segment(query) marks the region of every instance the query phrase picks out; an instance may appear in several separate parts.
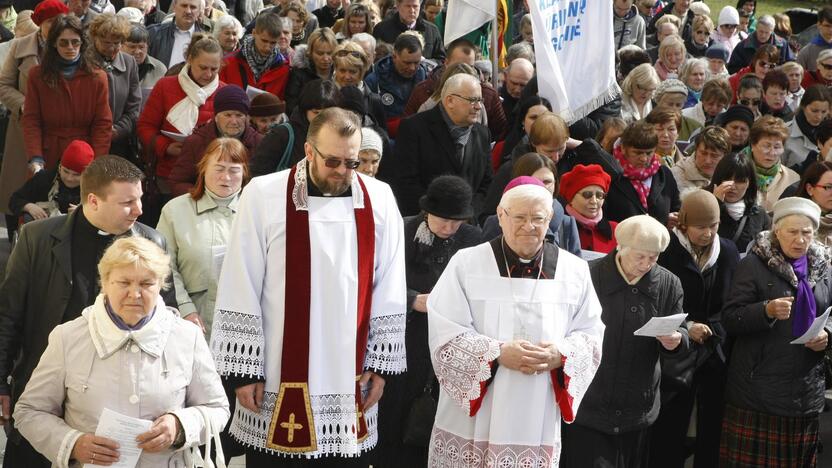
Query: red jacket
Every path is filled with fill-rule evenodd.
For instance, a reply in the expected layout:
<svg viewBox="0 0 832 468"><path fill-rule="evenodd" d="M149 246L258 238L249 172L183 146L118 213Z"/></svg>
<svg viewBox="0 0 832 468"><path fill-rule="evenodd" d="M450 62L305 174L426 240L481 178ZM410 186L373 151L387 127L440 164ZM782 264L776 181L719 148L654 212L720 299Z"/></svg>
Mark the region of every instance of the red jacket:
<svg viewBox="0 0 832 468"><path fill-rule="evenodd" d="M614 235L615 230L617 226L617 222L611 221L604 219L591 229L584 226L580 223L576 223L578 228L581 245L582 250L589 250L606 254L614 250L617 245Z"/></svg>
<svg viewBox="0 0 832 468"><path fill-rule="evenodd" d="M752 72L752 66L748 66L741 69L734 74L730 76L728 80L733 92L732 105L736 104L738 99L739 84L743 76L747 74Z"/></svg>
<svg viewBox="0 0 832 468"><path fill-rule="evenodd" d="M108 153L113 131L112 116L109 105L108 77L102 70L96 70L91 74L79 69L71 80L60 79L56 87L52 88L46 84L41 76L40 66L34 66L30 72L22 119L24 144L28 159L37 156L44 157L46 169L55 169L63 152L71 141L78 139L88 142L92 147L96 156Z"/></svg>
<svg viewBox="0 0 832 468"><path fill-rule="evenodd" d="M171 108L186 96L178 81L178 75L161 78L154 87L139 118L137 125L137 130L140 141L145 148L152 148L157 160L156 176L167 178L174 164L174 158L166 154L166 150L173 140L161 134L162 130L170 132L179 133L177 129L167 121L166 117ZM211 95L204 105L200 107L196 128L211 120L213 116L213 101L214 95ZM225 84L220 82L218 89Z"/></svg>
<svg viewBox="0 0 832 468"><path fill-rule="evenodd" d="M245 90L248 85L275 94L283 100L285 99L285 90L289 75L289 67L288 62L282 59L275 61L268 70L261 75L260 80L255 80L250 66L243 56L241 51L225 56L223 66L220 72L220 80L227 84L234 84L239 86Z"/></svg>
<svg viewBox="0 0 832 468"><path fill-rule="evenodd" d="M801 86L805 89L815 84L819 84L824 85L828 87L832 87L832 81L824 80L818 71L813 72L805 71Z"/></svg>

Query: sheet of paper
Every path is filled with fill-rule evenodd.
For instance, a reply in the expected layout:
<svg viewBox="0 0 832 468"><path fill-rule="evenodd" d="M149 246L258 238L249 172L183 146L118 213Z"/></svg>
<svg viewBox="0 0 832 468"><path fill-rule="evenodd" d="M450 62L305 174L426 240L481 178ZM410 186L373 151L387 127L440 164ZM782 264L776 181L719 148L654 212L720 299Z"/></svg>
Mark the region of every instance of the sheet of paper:
<svg viewBox="0 0 832 468"><path fill-rule="evenodd" d="M826 309L825 313L818 317L816 317L809 329L801 336L790 342L790 344L804 344L816 337L823 329L830 315L830 311L832 311L832 307Z"/></svg>
<svg viewBox="0 0 832 468"><path fill-rule="evenodd" d="M257 95L262 94L268 92L266 91L249 85L246 89L246 93L250 100L253 100Z"/></svg>
<svg viewBox="0 0 832 468"><path fill-rule="evenodd" d="M684 313L661 317L653 317L643 326L634 332L634 335L639 336L654 337L671 335L681 324L688 315Z"/></svg>
<svg viewBox="0 0 832 468"><path fill-rule="evenodd" d="M166 131L162 130L161 134L178 142L183 142L187 137L187 135L184 135L179 133Z"/></svg>
<svg viewBox="0 0 832 468"><path fill-rule="evenodd" d="M110 468L135 468L142 452L137 446L136 437L150 429L153 421L134 418L105 408L102 412L95 434L101 436L109 438L118 442L120 446L119 450L120 456L118 462L109 465ZM102 466L95 464L86 464L87 467L97 467Z"/></svg>

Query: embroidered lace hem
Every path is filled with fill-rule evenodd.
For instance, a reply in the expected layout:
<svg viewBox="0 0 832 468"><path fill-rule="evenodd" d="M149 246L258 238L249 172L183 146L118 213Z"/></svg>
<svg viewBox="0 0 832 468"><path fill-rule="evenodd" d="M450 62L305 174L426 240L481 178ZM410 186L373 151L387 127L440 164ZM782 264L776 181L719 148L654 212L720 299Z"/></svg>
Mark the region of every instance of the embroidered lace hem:
<svg viewBox="0 0 832 468"><path fill-rule="evenodd" d="M480 383L488 380L491 376L491 362L498 358L500 353L500 347L499 342L490 338L473 333L464 333L454 338L435 352L436 375L444 391L459 405L469 414L471 401L479 398L481 391Z"/></svg>
<svg viewBox="0 0 832 468"><path fill-rule="evenodd" d="M560 350L565 358L563 369L564 374L569 379L565 389L572 398L572 416L576 414L581 401L592 382L601 360L602 344L601 338L584 333L574 333L565 338Z"/></svg>
<svg viewBox="0 0 832 468"><path fill-rule="evenodd" d="M397 314L371 318L370 331L364 365L364 369L373 369L385 374L398 374L406 371L407 367L405 344L406 314Z"/></svg>
<svg viewBox="0 0 832 468"><path fill-rule="evenodd" d="M501 444L492 444L487 441L477 441L465 438L440 429L434 428L430 444L428 467L433 468L469 468L492 467L547 468L557 468L559 464L560 450L560 441L555 441L554 445L537 446L514 444L507 445Z"/></svg>
<svg viewBox="0 0 832 468"><path fill-rule="evenodd" d="M217 370L220 375L229 375L262 377L264 373L265 349L261 318L255 315L220 309L215 313L212 335L211 346Z"/></svg>
<svg viewBox="0 0 832 468"><path fill-rule="evenodd" d="M265 392L260 413L254 413L238 404L229 431L232 436L242 444L277 456L290 457L318 458L326 456L339 456L354 457L374 447L378 439L377 429L378 405L374 405L364 415L368 430L368 436L362 441L358 441L356 435L356 425L357 421L355 396L350 394L310 395L311 404L318 446L316 451L302 454L288 453L266 448L266 442L277 397L277 393Z"/></svg>

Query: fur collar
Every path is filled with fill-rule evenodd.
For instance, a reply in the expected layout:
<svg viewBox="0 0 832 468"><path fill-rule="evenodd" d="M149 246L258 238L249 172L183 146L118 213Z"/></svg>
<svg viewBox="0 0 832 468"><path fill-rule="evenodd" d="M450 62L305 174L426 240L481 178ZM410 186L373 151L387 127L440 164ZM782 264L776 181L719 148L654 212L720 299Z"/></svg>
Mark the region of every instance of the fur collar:
<svg viewBox="0 0 832 468"><path fill-rule="evenodd" d="M762 259L773 272L787 281L793 286L797 288L797 278L791 266L785 258L781 250L773 245L772 240L774 236L772 231L761 231L757 236L750 249L755 254ZM808 280L812 287L825 278L830 260L830 253L829 248L814 240L808 249L808 265L809 269Z"/></svg>

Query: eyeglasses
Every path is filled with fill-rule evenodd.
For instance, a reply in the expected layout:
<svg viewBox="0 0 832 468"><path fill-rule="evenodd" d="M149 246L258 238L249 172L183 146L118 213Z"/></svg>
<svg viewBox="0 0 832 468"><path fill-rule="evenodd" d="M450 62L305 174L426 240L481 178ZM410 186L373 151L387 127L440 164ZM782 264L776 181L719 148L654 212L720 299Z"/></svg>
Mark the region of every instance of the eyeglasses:
<svg viewBox="0 0 832 468"><path fill-rule="evenodd" d="M813 185L814 187L822 189L827 192L832 192L832 184L826 184L824 185Z"/></svg>
<svg viewBox="0 0 832 468"><path fill-rule="evenodd" d="M740 105L746 106L757 106L761 103L761 99L741 99L738 101Z"/></svg>
<svg viewBox="0 0 832 468"><path fill-rule="evenodd" d="M645 88L638 84L636 84L636 88L640 91L644 92L648 92L652 93L656 91L656 89L655 87L651 88Z"/></svg>
<svg viewBox="0 0 832 468"><path fill-rule="evenodd" d="M832 70L832 64L822 63L818 64L825 70Z"/></svg>
<svg viewBox="0 0 832 468"><path fill-rule="evenodd" d="M362 54L360 52L356 51L344 50L340 50L334 54L336 58L337 57L343 57L350 56L357 59L363 60Z"/></svg>
<svg viewBox="0 0 832 468"><path fill-rule="evenodd" d="M57 44L60 47L67 48L65 47L70 47L77 48L81 46L82 41L79 39L58 39Z"/></svg>
<svg viewBox="0 0 832 468"><path fill-rule="evenodd" d="M585 190L587 191L580 192L581 196L586 200L590 200L594 197L598 199L599 200L604 200L606 196L605 192L601 191L597 191Z"/></svg>
<svg viewBox="0 0 832 468"><path fill-rule="evenodd" d="M467 102L472 106L477 106L481 105L484 101L481 97L468 97L462 96L458 94L450 94L450 95L461 99Z"/></svg>
<svg viewBox="0 0 832 468"><path fill-rule="evenodd" d="M535 215L531 216L523 215L511 215L508 209L504 209L504 211L509 217L513 225L518 226L524 226L529 223L535 228L541 227L548 223L548 218L545 216Z"/></svg>
<svg viewBox="0 0 832 468"><path fill-rule="evenodd" d="M778 64L766 62L761 61L757 63L760 66L767 69L774 69L777 65Z"/></svg>
<svg viewBox="0 0 832 468"><path fill-rule="evenodd" d="M779 153L783 152L784 148L782 144L773 145L768 143L762 143L758 146L760 150L765 153Z"/></svg>
<svg viewBox="0 0 832 468"><path fill-rule="evenodd" d="M318 155L323 159L326 167L333 169L339 168L342 164L349 170L353 170L359 167L361 163L360 160L354 159L343 159L332 157L328 157L324 156L322 152L319 151L315 145L310 142L310 144Z"/></svg>
<svg viewBox="0 0 832 468"><path fill-rule="evenodd" d="M710 35L710 31L706 30L701 30L699 31L695 31L696 34L705 35Z"/></svg>

